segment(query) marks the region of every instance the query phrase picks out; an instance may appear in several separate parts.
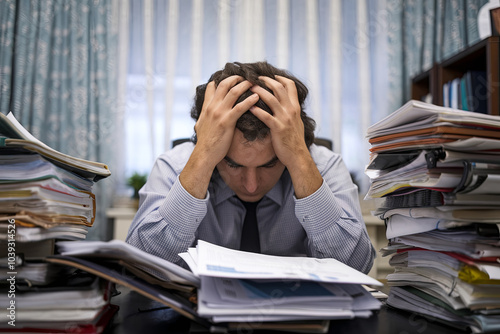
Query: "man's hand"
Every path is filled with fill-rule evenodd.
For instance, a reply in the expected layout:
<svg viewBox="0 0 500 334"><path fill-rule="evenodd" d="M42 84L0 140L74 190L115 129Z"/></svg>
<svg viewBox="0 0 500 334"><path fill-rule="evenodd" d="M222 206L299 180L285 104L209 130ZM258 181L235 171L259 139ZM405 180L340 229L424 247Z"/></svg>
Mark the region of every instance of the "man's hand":
<svg viewBox="0 0 500 334"><path fill-rule="evenodd" d="M257 94L253 94L241 102L235 105L235 103L240 96L252 86L251 82L245 81L239 76L232 76L222 80L216 88L215 82L210 82L207 86L201 113L195 127L197 138L197 143L189 160L180 175L180 181L184 188L193 196L199 198L205 197L209 182L214 168L226 155L233 139L236 123L240 116L244 113L253 105L257 102L259 98Z"/></svg>
<svg viewBox="0 0 500 334"><path fill-rule="evenodd" d="M304 138L304 125L300 115L300 105L298 99L297 90L294 81L281 76L275 76L276 80L268 77L259 77L273 92L273 94L259 86L252 86L251 91L257 94L271 109L274 115L270 115L265 111L255 106L250 108L251 112L270 128L272 139L272 145L279 160L286 166L290 173L297 198L302 198L310 195L318 189L322 185L323 180L310 154Z"/></svg>
<svg viewBox="0 0 500 334"><path fill-rule="evenodd" d="M272 141L275 152L280 161L287 167L291 166L298 153L309 154L304 137L304 125L300 116L300 107L295 84L292 80L280 76L276 76L276 80L266 77L258 77L273 91L274 95L259 86L252 86L251 91L258 94L263 101L270 107L274 115L269 114L263 110L254 106L250 110L270 128L272 136Z"/></svg>
<svg viewBox="0 0 500 334"><path fill-rule="evenodd" d="M201 114L195 126L198 141L195 149L202 151L210 161L206 161L212 169L226 156L232 141L237 120L253 105L258 101L258 95L254 94L236 105L234 105L239 97L253 85L249 81L243 81L243 77L237 76L232 76L222 81L216 88L214 82L210 82L207 86Z"/></svg>

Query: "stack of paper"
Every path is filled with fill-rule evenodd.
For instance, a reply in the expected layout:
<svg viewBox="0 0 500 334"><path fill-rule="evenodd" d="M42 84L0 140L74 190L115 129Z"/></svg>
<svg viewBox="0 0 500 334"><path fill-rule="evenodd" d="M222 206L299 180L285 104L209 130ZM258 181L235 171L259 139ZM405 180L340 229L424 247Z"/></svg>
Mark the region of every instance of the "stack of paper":
<svg viewBox="0 0 500 334"><path fill-rule="evenodd" d="M32 136L15 118L11 112L7 116L0 114L0 242L14 241L18 243L16 253L23 252L26 259L34 255L26 253L22 244L45 240L51 243L55 239L79 240L85 239L89 228L94 222L96 205L92 187L94 182L110 175L109 169L103 164L76 158L66 155L52 149ZM0 255L8 249L4 246ZM44 254L35 253L38 258Z"/></svg>
<svg viewBox="0 0 500 334"><path fill-rule="evenodd" d="M192 249L186 254L181 255L191 268L201 279L201 287L198 294L198 312L201 316L208 317L214 322L249 321L253 322L318 319L343 319L357 317L370 317L372 310L380 309L380 304L361 284L382 285L377 281L334 259L321 259L302 257L282 257L237 251L214 245L200 240L196 249Z"/></svg>
<svg viewBox="0 0 500 334"><path fill-rule="evenodd" d="M40 287L26 291L17 291L14 304L7 293L0 295L0 303L7 306L6 320L0 324L0 332L19 333L102 333L113 316L117 312L118 307L110 304L109 300L114 289L111 283L85 273L81 275L61 275L59 282L48 287Z"/></svg>
<svg viewBox="0 0 500 334"><path fill-rule="evenodd" d="M44 257L54 254L54 244L56 240L81 240L86 238L89 228L93 225L96 213L96 203L92 188L95 182L111 174L106 165L69 156L52 149L32 136L15 118L11 113L6 116L0 112L0 256L4 270L0 274L0 278L8 287L8 292L0 296L1 303L8 306L2 314L8 318L0 327L6 327L6 331L31 332L43 332L66 331L67 321L73 321L76 330L93 330L102 327L103 321L108 321L117 309L109 305L109 298L100 285L100 281L92 277L93 283L71 286L66 278L80 277L74 269L68 272L68 268L43 262ZM87 287L85 293L78 289Z"/></svg>
<svg viewBox="0 0 500 334"><path fill-rule="evenodd" d="M372 145L370 162L365 171L372 183L365 199L375 200L377 209L372 213L385 221L388 244L382 251L383 255L391 256L390 263L396 271L387 277L391 289L387 304L442 320L451 325L470 328L474 332L491 332L500 330L500 210L498 206L500 202L500 117L446 108L417 101L410 101L398 110L368 129L368 138Z"/></svg>
<svg viewBox="0 0 500 334"><path fill-rule="evenodd" d="M181 255L189 265L193 272L137 249L121 241L115 240L109 242L58 242L58 248L62 254L48 258L51 263L63 264L84 270L130 288L148 297L171 307L181 314L209 328L237 326L241 322L256 324L258 329L285 329L293 321L297 329L302 328L312 331L314 327L304 327L334 319L348 319L356 317L368 317L382 305L361 284L379 286L380 282L335 260L297 257L279 257L232 250L199 240L198 246ZM123 269L133 273L135 277L128 275Z"/></svg>
<svg viewBox="0 0 500 334"><path fill-rule="evenodd" d="M103 164L75 158L61 153L50 148L35 138L18 122L10 112L7 116L0 114L0 189L0 240L6 240L14 233L9 233L10 225L16 224L15 241L28 242L54 238L75 240L86 238L87 230L94 222L96 205L92 187L95 181L110 175L109 169Z"/></svg>

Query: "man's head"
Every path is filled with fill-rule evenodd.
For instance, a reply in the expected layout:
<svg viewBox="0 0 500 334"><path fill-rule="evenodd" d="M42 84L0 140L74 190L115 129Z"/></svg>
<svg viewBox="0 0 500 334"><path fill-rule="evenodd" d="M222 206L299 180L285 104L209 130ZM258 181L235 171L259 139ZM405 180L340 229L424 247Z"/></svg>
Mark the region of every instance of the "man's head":
<svg viewBox="0 0 500 334"><path fill-rule="evenodd" d="M304 124L304 139L308 147L313 143L315 124L314 120L307 116L304 110L304 102L308 93L307 87L298 79L286 71L277 68L266 62L244 63L235 62L233 63L227 63L223 69L214 73L207 82L215 81L216 86L223 80L234 75L238 75L254 84L262 87L272 93L272 91L257 77L261 76L266 76L274 79L275 75L286 77L294 81L297 89L298 98L301 108L301 118ZM242 132L245 138L249 141L253 141L256 139L262 139L268 136L269 132L269 128L248 110L237 121L236 128ZM202 109L207 84L197 86L194 104L191 110L191 117L197 122ZM255 105L273 115L271 110L260 98ZM254 93L248 90L238 98L235 105ZM196 144L196 133L192 138Z"/></svg>
<svg viewBox="0 0 500 334"><path fill-rule="evenodd" d="M245 111L236 122L236 126L230 147L225 157L217 164L216 169L228 187L232 189L239 198L245 201L252 202L258 201L272 189L279 180L285 169L285 165L278 157L272 142L271 129L250 111ZM243 64L239 63L227 63L224 69L213 74L207 84L199 86L196 91L195 103L191 111L191 116L198 122L203 106L208 84L213 82L217 88L222 81L231 77L239 76L254 85L242 94L233 105L245 102L251 95L255 95L255 85L265 89L264 93L274 95L273 90L268 87L264 81L270 82L266 78L271 78L276 83L279 77L284 78L295 84L297 102L300 107L300 119L304 126L304 143L308 147L313 143L315 122L305 114L303 107L308 91L304 84L296 78L285 71L276 68L265 62ZM255 107L265 113L275 116L272 109L263 101L270 101L260 95L260 99L255 103ZM196 144L197 138L195 133L193 140ZM259 77L268 77L259 81Z"/></svg>

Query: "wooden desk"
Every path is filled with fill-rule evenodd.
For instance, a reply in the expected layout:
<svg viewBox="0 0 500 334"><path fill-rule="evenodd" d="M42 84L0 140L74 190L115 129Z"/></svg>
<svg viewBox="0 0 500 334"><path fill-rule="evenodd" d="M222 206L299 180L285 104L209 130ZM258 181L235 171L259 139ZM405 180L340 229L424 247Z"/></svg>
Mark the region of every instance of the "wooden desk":
<svg viewBox="0 0 500 334"><path fill-rule="evenodd" d="M206 329L191 323L188 319L179 315L170 309L159 303L148 299L119 285L117 289L123 293L112 298L112 303L121 307L113 321L104 333L111 334L129 334L146 333L150 334L161 333L208 333ZM329 333L342 334L346 333L353 334L435 334L450 334L465 333L415 314L394 309L384 305L381 310L368 319L336 320L330 322ZM254 331L245 330L240 332L249 334ZM265 333L262 331L255 331L256 332ZM265 331L266 334L272 331Z"/></svg>

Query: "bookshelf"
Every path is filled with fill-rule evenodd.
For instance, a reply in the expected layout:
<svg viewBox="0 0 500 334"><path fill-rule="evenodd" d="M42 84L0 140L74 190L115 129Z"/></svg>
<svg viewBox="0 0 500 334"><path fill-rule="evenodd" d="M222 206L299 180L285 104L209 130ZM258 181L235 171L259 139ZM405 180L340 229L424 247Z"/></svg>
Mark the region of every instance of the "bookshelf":
<svg viewBox="0 0 500 334"><path fill-rule="evenodd" d="M500 36L493 36L483 40L440 62L435 64L431 69L421 73L412 78L412 99L420 100L429 93L432 97L432 103L439 105L444 105L443 94L443 86L457 78L462 78L469 71L486 71L486 80L485 87L482 91L480 98L486 97L486 110L488 114L495 115L500 115Z"/></svg>
<svg viewBox="0 0 500 334"><path fill-rule="evenodd" d="M433 66L432 68L421 73L416 76L412 79L412 90L411 88L412 95L412 99L419 100L425 100L427 96L431 96L432 100L426 102L437 104L434 98L438 96L438 89L436 80L433 79L437 77L437 67Z"/></svg>

